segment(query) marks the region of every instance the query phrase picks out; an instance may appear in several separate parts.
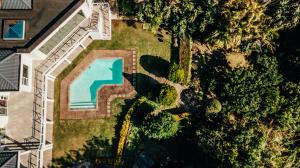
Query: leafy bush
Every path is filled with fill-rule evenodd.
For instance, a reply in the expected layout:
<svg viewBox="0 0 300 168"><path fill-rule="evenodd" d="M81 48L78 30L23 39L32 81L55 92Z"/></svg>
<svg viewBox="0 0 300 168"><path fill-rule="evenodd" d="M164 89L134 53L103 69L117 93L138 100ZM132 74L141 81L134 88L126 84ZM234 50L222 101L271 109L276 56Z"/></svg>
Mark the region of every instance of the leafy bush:
<svg viewBox="0 0 300 168"><path fill-rule="evenodd" d="M213 100L209 100L206 106L206 114L208 114L217 113L221 111L222 107L221 103L216 99L211 99Z"/></svg>
<svg viewBox="0 0 300 168"><path fill-rule="evenodd" d="M142 130L147 137L153 139L161 140L166 139L168 139L174 136L175 136L179 129L179 122L177 122L175 118L172 114L165 112L161 112L157 115L149 115L143 123L142 128Z"/></svg>
<svg viewBox="0 0 300 168"><path fill-rule="evenodd" d="M172 86L168 85L162 85L160 91L158 98L157 97L156 102L164 106L170 106L174 104L175 103L178 96L176 89Z"/></svg>
<svg viewBox="0 0 300 168"><path fill-rule="evenodd" d="M183 68L179 65L175 63L171 65L170 70L168 75L168 79L173 82L176 83L182 83L182 82L184 79L184 72Z"/></svg>

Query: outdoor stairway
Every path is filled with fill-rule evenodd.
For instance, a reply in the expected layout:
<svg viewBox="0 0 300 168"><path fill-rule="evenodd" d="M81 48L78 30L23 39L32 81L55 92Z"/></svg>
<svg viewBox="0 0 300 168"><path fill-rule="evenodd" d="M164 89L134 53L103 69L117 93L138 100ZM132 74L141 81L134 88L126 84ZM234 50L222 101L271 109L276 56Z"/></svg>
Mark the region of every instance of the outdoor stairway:
<svg viewBox="0 0 300 168"><path fill-rule="evenodd" d="M99 16L99 12L98 12L94 10L93 11L90 21L90 27L92 30L96 30L98 26Z"/></svg>
<svg viewBox="0 0 300 168"><path fill-rule="evenodd" d="M102 33L107 36L109 36L112 34L110 33L111 29L110 14L109 7L105 6L107 5L102 5L104 6L101 6L101 11L103 15L103 31Z"/></svg>

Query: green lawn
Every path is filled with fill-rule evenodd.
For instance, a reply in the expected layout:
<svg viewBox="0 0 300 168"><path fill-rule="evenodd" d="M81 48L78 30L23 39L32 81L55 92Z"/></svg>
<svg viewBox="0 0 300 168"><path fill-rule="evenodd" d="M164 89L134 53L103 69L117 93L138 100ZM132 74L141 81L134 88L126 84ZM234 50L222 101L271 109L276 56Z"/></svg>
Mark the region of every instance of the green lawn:
<svg viewBox="0 0 300 168"><path fill-rule="evenodd" d="M85 143L88 140L95 136L101 135L111 140L115 135L115 127L117 120L117 114L120 113L124 101L116 101L113 106L112 117L107 119L87 120L75 120L59 121L59 98L60 82L78 63L90 51L96 49L135 49L138 53L138 58L145 55L154 56L158 56L163 59L169 61L171 53L170 39L169 36L165 35L162 42L158 40L158 37L151 33L143 30L142 29L140 24L134 24L117 21L113 22L112 35L112 40L108 41L95 41L83 52L74 60L72 64L63 71L57 78L55 82L55 89L54 126L54 140L53 159L58 158L65 155L68 151L80 149ZM138 64L138 72L143 74L147 72ZM138 84L141 85L141 82L144 82L142 77L138 77ZM156 69L165 68L157 66ZM157 65L151 65L155 67Z"/></svg>

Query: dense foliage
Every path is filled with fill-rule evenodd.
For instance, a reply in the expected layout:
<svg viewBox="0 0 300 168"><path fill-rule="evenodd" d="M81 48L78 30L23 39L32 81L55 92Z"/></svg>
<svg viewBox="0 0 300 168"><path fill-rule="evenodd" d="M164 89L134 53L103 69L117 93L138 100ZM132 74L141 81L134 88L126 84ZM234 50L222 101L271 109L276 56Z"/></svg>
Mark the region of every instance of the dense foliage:
<svg viewBox="0 0 300 168"><path fill-rule="evenodd" d="M186 0L181 1L177 0L146 0L140 5L140 9L137 17L142 21L149 24L152 30L156 30L161 26L165 26L179 36L183 36L187 34L191 35L195 34L200 36L199 40L204 41L217 48L230 49L237 50L260 49L265 46L273 49L274 45L273 39L278 37L278 31L284 29L293 27L299 22L300 14L300 2L295 0L275 1L245 0L230 0L226 1L220 0L210 0L200 1L196 0L192 1Z"/></svg>
<svg viewBox="0 0 300 168"><path fill-rule="evenodd" d="M169 80L175 83L182 83L182 82L184 79L184 72L183 68L179 65L175 63L173 64L172 64L169 71L168 78Z"/></svg>
<svg viewBox="0 0 300 168"><path fill-rule="evenodd" d="M198 146L205 151L209 151L209 153L227 167L280 167L287 164L294 166L299 164L299 160L291 160L299 155L299 146L295 149L291 148L290 144L295 144L299 135L299 110L300 106L299 97L299 85L294 83L288 83L282 87L283 82L282 76L278 71L278 63L275 57L264 55L256 55L251 58L252 67L232 69L225 66L219 66L217 69L213 61L207 61L207 66L213 66L213 68L207 69L208 76L207 80L202 82L203 87L206 95L214 94L220 101L222 105L222 110L218 113L212 116L207 116L206 121L200 124L198 131Z"/></svg>
<svg viewBox="0 0 300 168"><path fill-rule="evenodd" d="M179 129L179 125L178 120L177 122L175 118L172 114L165 112L160 112L159 114L155 115L152 114L147 117L143 123L142 128L142 130L147 137L159 140L167 139L172 137L176 135Z"/></svg>
<svg viewBox="0 0 300 168"><path fill-rule="evenodd" d="M170 106L174 104L175 103L178 96L176 89L172 86L168 85L165 85L165 84L161 86L159 95L156 101L158 103L164 106Z"/></svg>
<svg viewBox="0 0 300 168"><path fill-rule="evenodd" d="M193 167L237 167L300 167L300 147L299 143L300 131L300 52L299 47L291 53L289 44L279 50L278 44L282 44L278 39L283 31L299 26L300 14L300 1L296 0L193 0L144 0L137 5L138 11L137 17L154 31L163 28L168 30L179 40L190 36L194 42L193 49L194 57L192 78L186 97L180 97L184 101L184 108L188 108L192 115L180 134L174 137L175 133L168 136L164 135L177 130L170 124L175 122L171 119L163 121L155 116L147 117L143 124L142 131L148 138L161 140L180 137L180 142L196 150L182 154L192 158L194 154L201 157L191 159L183 158L193 162ZM163 86L156 99L157 103L166 106L172 105L177 97L176 90L170 86ZM245 58L245 66L231 68L225 55L232 52L241 53L241 57ZM172 65L168 78L175 82L179 81L182 72L176 65ZM186 74L186 68L182 71ZM161 123L169 123L167 126Z"/></svg>
<svg viewBox="0 0 300 168"><path fill-rule="evenodd" d="M198 15L201 11L201 8L198 7L196 2L187 0L145 0L141 6L138 14L138 18L142 21L149 24L149 25L153 31L156 31L160 26L164 25L168 27L175 33L179 36L184 36L186 33L191 34L196 31L196 26L194 23Z"/></svg>

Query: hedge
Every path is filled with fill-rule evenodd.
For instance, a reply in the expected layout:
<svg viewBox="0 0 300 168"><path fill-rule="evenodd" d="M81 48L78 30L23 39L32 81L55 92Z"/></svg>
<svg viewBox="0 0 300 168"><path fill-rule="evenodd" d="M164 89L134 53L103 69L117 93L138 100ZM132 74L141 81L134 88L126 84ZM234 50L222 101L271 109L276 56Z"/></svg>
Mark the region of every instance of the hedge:
<svg viewBox="0 0 300 168"><path fill-rule="evenodd" d="M128 135L130 130L131 124L131 120L132 114L135 110L138 105L146 101L148 99L144 98L140 98L142 99L137 100L131 107L128 111L124 118L121 129L119 135L119 141L117 147L115 162L115 166L120 166L122 162L123 152L124 154L124 149L127 138Z"/></svg>
<svg viewBox="0 0 300 168"><path fill-rule="evenodd" d="M185 76L183 82L183 84L187 85L190 81L191 76L191 72L192 56L192 51L191 53L192 46L192 42L191 38L187 37L183 38L181 38L179 44L179 62L182 67L184 70Z"/></svg>
<svg viewBox="0 0 300 168"><path fill-rule="evenodd" d="M168 75L168 79L173 82L176 83L177 83L181 84L183 81L185 77L185 73L184 70L180 64L173 63L170 67L169 73Z"/></svg>

